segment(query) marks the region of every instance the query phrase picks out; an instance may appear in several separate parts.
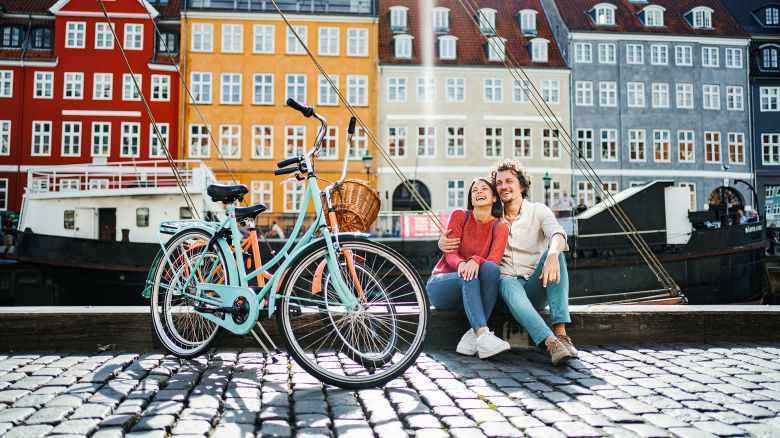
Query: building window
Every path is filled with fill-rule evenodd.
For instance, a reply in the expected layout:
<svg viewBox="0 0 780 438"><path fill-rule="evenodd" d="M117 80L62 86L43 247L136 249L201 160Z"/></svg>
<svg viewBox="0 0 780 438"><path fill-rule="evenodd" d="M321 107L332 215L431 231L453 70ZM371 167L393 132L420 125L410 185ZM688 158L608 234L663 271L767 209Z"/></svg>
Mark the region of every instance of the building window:
<svg viewBox="0 0 780 438"><path fill-rule="evenodd" d="M531 41L531 54L532 62L544 63L548 62L548 50L549 40L541 38L537 38L532 40Z"/></svg>
<svg viewBox="0 0 780 438"><path fill-rule="evenodd" d="M764 69L777 69L779 64L778 61L778 53L780 50L777 48L772 46L761 49L762 59L762 65Z"/></svg>
<svg viewBox="0 0 780 438"><path fill-rule="evenodd" d="M252 125L252 159L269 159L273 158L273 125Z"/></svg>
<svg viewBox="0 0 780 438"><path fill-rule="evenodd" d="M579 150L579 157L590 161L594 160L594 133L592 129L577 129L576 133L578 152Z"/></svg>
<svg viewBox="0 0 780 438"><path fill-rule="evenodd" d="M198 124L190 124L189 143L189 158L210 158L209 137L209 131L210 129L208 125Z"/></svg>
<svg viewBox="0 0 780 438"><path fill-rule="evenodd" d="M449 15L450 9L443 7L436 7L432 9L432 17L433 31L436 33L449 33Z"/></svg>
<svg viewBox="0 0 780 438"><path fill-rule="evenodd" d="M306 137L306 131L305 126L294 125L296 126L285 126L285 158L296 157L302 155L305 151L306 145L305 141Z"/></svg>
<svg viewBox="0 0 780 438"><path fill-rule="evenodd" d="M610 81L604 81L599 83L599 96L600 106L605 107L617 107L617 83Z"/></svg>
<svg viewBox="0 0 780 438"><path fill-rule="evenodd" d="M108 100L112 99L112 91L113 75L110 73L95 73L93 76L93 100Z"/></svg>
<svg viewBox="0 0 780 438"><path fill-rule="evenodd" d="M95 49L114 49L114 40L113 35L108 23L98 22L95 26Z"/></svg>
<svg viewBox="0 0 780 438"><path fill-rule="evenodd" d="M274 43L275 45L275 27L272 25L254 25L254 37L253 52L257 54L271 54L275 53Z"/></svg>
<svg viewBox="0 0 780 438"><path fill-rule="evenodd" d="M438 38L439 58L445 60L452 60L456 59L456 53L457 37L446 35Z"/></svg>
<svg viewBox="0 0 780 438"><path fill-rule="evenodd" d="M618 193L619 189L619 185L618 182L614 181L605 181L602 183L602 187L605 193L612 195Z"/></svg>
<svg viewBox="0 0 780 438"><path fill-rule="evenodd" d="M646 160L645 156L646 142L645 129L628 129L629 149L629 161L636 162L642 162Z"/></svg>
<svg viewBox="0 0 780 438"><path fill-rule="evenodd" d="M650 45L651 53L651 64L656 65L668 65L668 45Z"/></svg>
<svg viewBox="0 0 780 438"><path fill-rule="evenodd" d="M209 52L213 51L213 25L210 23L192 23L192 51L197 52Z"/></svg>
<svg viewBox="0 0 780 438"><path fill-rule="evenodd" d="M684 46L675 46L675 64L678 66L692 66L693 64L692 60L693 56L693 51L692 46L682 45Z"/></svg>
<svg viewBox="0 0 780 438"><path fill-rule="evenodd" d="M159 53L164 54L173 55L178 53L178 42L177 44L178 34L171 32L161 32L158 38L157 43L157 49Z"/></svg>
<svg viewBox="0 0 780 438"><path fill-rule="evenodd" d="M741 48L725 48L726 64L726 68L742 68L743 64L743 53Z"/></svg>
<svg viewBox="0 0 780 438"><path fill-rule="evenodd" d="M323 106L334 106L338 105L338 97L337 93L327 80L328 78L323 75L318 75L318 105ZM338 76L331 74L330 79L337 89L338 86Z"/></svg>
<svg viewBox="0 0 780 438"><path fill-rule="evenodd" d="M524 35L537 35L537 28L536 24L537 16L537 11L530 9L522 10L519 12L520 17L520 23L521 33Z"/></svg>
<svg viewBox="0 0 780 438"><path fill-rule="evenodd" d="M592 63L592 45L589 43L574 43L575 58L575 62L580 63Z"/></svg>
<svg viewBox="0 0 780 438"><path fill-rule="evenodd" d="M287 74L286 77L286 93L288 98L292 98L302 103L306 103L306 75L298 74Z"/></svg>
<svg viewBox="0 0 780 438"><path fill-rule="evenodd" d="M703 87L703 108L710 110L720 110L720 85L705 84Z"/></svg>
<svg viewBox="0 0 780 438"><path fill-rule="evenodd" d="M653 130L653 136L654 162L671 162L670 130Z"/></svg>
<svg viewBox="0 0 780 438"><path fill-rule="evenodd" d="M417 153L419 157L434 157L436 149L436 126L419 126L417 129Z"/></svg>
<svg viewBox="0 0 780 438"><path fill-rule="evenodd" d="M601 43L598 45L599 57L599 63L604 64L616 64L616 45L613 43Z"/></svg>
<svg viewBox="0 0 780 438"><path fill-rule="evenodd" d="M721 163L721 147L720 132L714 131L705 131L704 135L705 151L705 162L710 163Z"/></svg>
<svg viewBox="0 0 780 438"><path fill-rule="evenodd" d="M33 133L32 138L32 149L31 156L51 156L52 125L52 121L34 121L32 124L32 129Z"/></svg>
<svg viewBox="0 0 780 438"><path fill-rule="evenodd" d="M488 61L503 61L506 59L505 44L505 39L496 37L492 37L487 39L486 45L488 56Z"/></svg>
<svg viewBox="0 0 780 438"><path fill-rule="evenodd" d="M220 125L219 143L220 151L223 157L229 159L240 159L241 143L241 125L232 125Z"/></svg>
<svg viewBox="0 0 780 438"><path fill-rule="evenodd" d="M13 70L0 70L0 97L12 97L13 93Z"/></svg>
<svg viewBox="0 0 780 438"><path fill-rule="evenodd" d="M693 130L681 130L677 132L678 148L678 162L691 163L695 162L695 135Z"/></svg>
<svg viewBox="0 0 780 438"><path fill-rule="evenodd" d="M325 160L334 160L338 158L338 127L330 126L322 140L320 157ZM346 147L349 147L348 143Z"/></svg>
<svg viewBox="0 0 780 438"><path fill-rule="evenodd" d="M306 54L306 51L303 44L308 46L307 36L308 30L308 26L293 26L295 33L288 27L286 29L287 34L286 45L286 54ZM302 45L295 35L297 33L303 43Z"/></svg>
<svg viewBox="0 0 780 438"><path fill-rule="evenodd" d="M543 100L548 103L554 104L558 104L560 101L560 84L558 80L541 80L541 92Z"/></svg>
<svg viewBox="0 0 780 438"><path fill-rule="evenodd" d="M6 156L10 155L11 137L11 120L0 120L0 156Z"/></svg>
<svg viewBox="0 0 780 438"><path fill-rule="evenodd" d="M577 181L577 197L581 200L588 206L594 205L595 201L595 195L593 187L591 183L584 181Z"/></svg>
<svg viewBox="0 0 780 438"><path fill-rule="evenodd" d="M780 111L780 87L760 87L760 110L763 112Z"/></svg>
<svg viewBox="0 0 780 438"><path fill-rule="evenodd" d="M0 210L7 210L8 206L8 178L4 178L0 180Z"/></svg>
<svg viewBox="0 0 780 438"><path fill-rule="evenodd" d="M61 156L80 156L81 152L81 132L82 122L62 122L62 145Z"/></svg>
<svg viewBox="0 0 780 438"><path fill-rule="evenodd" d="M84 74L80 72L65 72L64 76L63 99L83 99L83 90Z"/></svg>
<svg viewBox="0 0 780 438"><path fill-rule="evenodd" d="M513 87L513 102L526 103L530 102L530 96L532 95L531 88L531 84L529 80L523 79L516 79L512 81Z"/></svg>
<svg viewBox="0 0 780 438"><path fill-rule="evenodd" d="M401 6L394 6L390 8L390 12L391 32L407 32L407 14L408 8Z"/></svg>
<svg viewBox="0 0 780 438"><path fill-rule="evenodd" d="M719 67L719 52L717 47L702 47L702 66L707 67L714 68Z"/></svg>
<svg viewBox="0 0 780 438"><path fill-rule="evenodd" d="M124 50L143 50L143 24L125 24L124 31Z"/></svg>
<svg viewBox="0 0 780 438"><path fill-rule="evenodd" d="M652 106L655 108L669 108L670 105L669 100L669 84L665 83L652 83Z"/></svg>
<svg viewBox="0 0 780 438"><path fill-rule="evenodd" d="M194 104L211 104L212 100L212 73L208 72L192 72L191 75L190 86L192 98Z"/></svg>
<svg viewBox="0 0 780 438"><path fill-rule="evenodd" d="M726 86L727 98L727 109L731 111L744 111L744 100L743 96L744 94L742 86Z"/></svg>
<svg viewBox="0 0 780 438"><path fill-rule="evenodd" d="M142 86L142 76L139 74L132 75L127 73L123 75L123 96L122 100L131 101L136 100L140 100L140 95L139 90ZM135 81L132 79L135 78Z"/></svg>
<svg viewBox="0 0 780 438"><path fill-rule="evenodd" d="M501 102L503 99L502 95L503 83L502 79L496 78L485 78L484 81L484 101L493 103L497 102Z"/></svg>
<svg viewBox="0 0 780 438"><path fill-rule="evenodd" d="M575 101L577 106L593 106L593 81L575 81Z"/></svg>
<svg viewBox="0 0 780 438"><path fill-rule="evenodd" d="M368 57L368 29L362 28L348 28L347 51L347 56L354 57Z"/></svg>
<svg viewBox="0 0 780 438"><path fill-rule="evenodd" d="M423 102L427 101L431 102L436 100L436 78L432 77L417 77L417 101Z"/></svg>
<svg viewBox="0 0 780 438"><path fill-rule="evenodd" d="M412 41L413 37L409 35L394 35L394 56L397 58L402 58L407 59L412 57Z"/></svg>
<svg viewBox="0 0 780 438"><path fill-rule="evenodd" d="M274 75L269 73L264 74L253 74L253 104L260 105L272 105L274 102Z"/></svg>
<svg viewBox="0 0 780 438"><path fill-rule="evenodd" d="M688 109L694 108L693 91L693 84L687 83L681 83L676 85L676 104L677 108Z"/></svg>
<svg viewBox="0 0 780 438"><path fill-rule="evenodd" d="M149 227L149 218L150 212L149 208L143 207L145 208L136 208L136 227Z"/></svg>
<svg viewBox="0 0 780 438"><path fill-rule="evenodd" d="M776 7L767 7L765 10L765 24L768 26L776 26L780 24L780 9Z"/></svg>
<svg viewBox="0 0 780 438"><path fill-rule="evenodd" d="M682 182L678 185L681 187L688 188L690 191L690 198L689 211L696 211L696 187L695 183L686 182Z"/></svg>
<svg viewBox="0 0 780 438"><path fill-rule="evenodd" d="M351 148L349 148L348 157L351 160L361 160L365 154L368 148L368 136L366 131L362 127L358 126L353 137L353 144Z"/></svg>
<svg viewBox="0 0 780 438"><path fill-rule="evenodd" d="M302 181L288 180L284 184L284 212L290 213L297 212L301 209L305 188L305 185Z"/></svg>
<svg viewBox="0 0 780 438"><path fill-rule="evenodd" d="M221 30L222 34L221 45L221 51L224 53L243 53L243 24L222 24Z"/></svg>
<svg viewBox="0 0 780 438"><path fill-rule="evenodd" d="M91 155L94 157L107 157L110 155L111 141L111 122L92 122L92 144Z"/></svg>
<svg viewBox="0 0 780 438"><path fill-rule="evenodd" d="M659 6L653 5L644 8L643 12L644 16L644 22L645 26L650 27L664 27L664 13L665 9Z"/></svg>
<svg viewBox="0 0 780 438"><path fill-rule="evenodd" d="M626 44L627 62L629 64L644 64L644 47L639 44Z"/></svg>
<svg viewBox="0 0 780 438"><path fill-rule="evenodd" d="M53 98L53 92L54 72L34 72L34 98Z"/></svg>
<svg viewBox="0 0 780 438"><path fill-rule="evenodd" d="M611 4L606 3L602 3L595 6L592 11L593 11L592 17L597 25L608 25L610 26L615 25L615 12L616 6Z"/></svg>
<svg viewBox="0 0 780 438"><path fill-rule="evenodd" d="M339 56L339 40L340 35L339 28L335 27L319 27L318 54L322 56Z"/></svg>
<svg viewBox="0 0 780 438"><path fill-rule="evenodd" d="M170 76L166 75L152 75L151 79L152 81L152 92L151 101L170 101Z"/></svg>
<svg viewBox="0 0 780 438"><path fill-rule="evenodd" d="M480 32L484 35L495 35L495 28L496 10L488 8L482 8L477 11L477 15L479 26Z"/></svg>
<svg viewBox="0 0 780 438"><path fill-rule="evenodd" d="M0 28L0 47L5 48L17 48L21 46L23 40L22 35L22 31L19 27L13 26L5 26Z"/></svg>
<svg viewBox="0 0 780 438"><path fill-rule="evenodd" d="M446 129L446 154L448 158L461 158L465 157L465 127L461 126L448 126Z"/></svg>
<svg viewBox="0 0 780 438"><path fill-rule="evenodd" d="M514 128L513 133L513 155L515 158L530 159L532 158L532 128Z"/></svg>
<svg viewBox="0 0 780 438"><path fill-rule="evenodd" d="M728 142L729 162L733 164L745 164L745 137L744 133L738 132L730 132L728 135Z"/></svg>
<svg viewBox="0 0 780 438"><path fill-rule="evenodd" d="M234 104L236 105L241 104L242 84L242 73L221 73L221 87L220 104Z"/></svg>
<svg viewBox="0 0 780 438"><path fill-rule="evenodd" d="M368 106L368 75L347 75L347 99L349 103L355 106Z"/></svg>
<svg viewBox="0 0 780 438"><path fill-rule="evenodd" d="M267 207L266 211L270 211L272 208L273 182L265 180L263 181L251 181L251 199L252 205L263 204Z"/></svg>
<svg viewBox="0 0 780 438"><path fill-rule="evenodd" d="M60 186L60 191L64 192L71 191L79 191L79 179L67 178L69 179L61 179L59 184Z"/></svg>
<svg viewBox="0 0 780 438"><path fill-rule="evenodd" d="M503 129L500 127L485 127L484 144L485 158L498 158L503 157Z"/></svg>
<svg viewBox="0 0 780 438"><path fill-rule="evenodd" d="M712 20L711 15L714 10L704 7L697 7L692 10L690 14L692 15L692 26L695 28L712 28Z"/></svg>
<svg viewBox="0 0 780 438"><path fill-rule="evenodd" d="M556 129L543 129L542 142L542 159L560 159L560 150L559 131Z"/></svg>
<svg viewBox="0 0 780 438"><path fill-rule="evenodd" d="M465 78L446 78L446 100L449 102L461 102L465 100Z"/></svg>
<svg viewBox="0 0 780 438"><path fill-rule="evenodd" d="M627 82L627 103L628 107L645 107L645 91L643 82Z"/></svg>
<svg viewBox="0 0 780 438"><path fill-rule="evenodd" d="M603 129L600 131L601 145L601 161L617 161L618 153L618 134L616 129Z"/></svg>
<svg viewBox="0 0 780 438"><path fill-rule="evenodd" d="M85 36L86 22L75 22L71 21L66 23L66 29L65 48L85 48Z"/></svg>
<svg viewBox="0 0 780 438"><path fill-rule="evenodd" d="M407 78L403 77L388 77L387 88L387 98L388 102L405 102L407 99Z"/></svg>
<svg viewBox="0 0 780 438"><path fill-rule="evenodd" d="M465 180L447 180L447 208L449 209L466 208L466 195Z"/></svg>
<svg viewBox="0 0 780 438"><path fill-rule="evenodd" d="M406 126L390 126L388 129L388 143L387 147L388 153L391 157L400 158L406 157L407 130Z"/></svg>
<svg viewBox="0 0 780 438"><path fill-rule="evenodd" d="M767 164L776 165L780 164L780 133L773 133L769 134L762 134L761 140L762 142L763 160L763 164Z"/></svg>
<svg viewBox="0 0 780 438"><path fill-rule="evenodd" d="M157 123L157 128L160 134L154 130L154 125L150 123L149 128L150 135L149 138L149 158L163 158L167 156L166 152L169 142L169 123Z"/></svg>
<svg viewBox="0 0 780 438"><path fill-rule="evenodd" d="M123 122L121 125L121 144L120 157L139 157L140 133L140 123L133 123Z"/></svg>

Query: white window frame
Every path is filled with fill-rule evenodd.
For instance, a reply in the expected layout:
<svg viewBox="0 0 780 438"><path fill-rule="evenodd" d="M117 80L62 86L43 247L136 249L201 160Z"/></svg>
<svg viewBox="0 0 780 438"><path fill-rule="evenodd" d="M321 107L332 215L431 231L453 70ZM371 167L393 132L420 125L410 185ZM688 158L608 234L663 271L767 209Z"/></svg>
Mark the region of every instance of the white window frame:
<svg viewBox="0 0 780 438"><path fill-rule="evenodd" d="M120 157L140 157L141 124L136 122L122 122L120 125ZM132 131L137 130L137 133Z"/></svg>
<svg viewBox="0 0 780 438"><path fill-rule="evenodd" d="M592 48L592 43L576 42L578 43L574 43L575 63L593 63Z"/></svg>
<svg viewBox="0 0 780 438"><path fill-rule="evenodd" d="M239 23L223 23L221 26L221 53L243 53L243 24Z"/></svg>
<svg viewBox="0 0 780 438"><path fill-rule="evenodd" d="M112 132L112 126L111 122L92 122L91 127L91 133L90 140L91 138L90 151L92 157L109 157L111 152Z"/></svg>
<svg viewBox="0 0 780 438"><path fill-rule="evenodd" d="M669 65L669 46L664 44L653 44L650 46L651 56L651 65Z"/></svg>
<svg viewBox="0 0 780 438"><path fill-rule="evenodd" d="M704 131L704 151L705 163L715 163L717 164L722 163L722 140L720 131ZM710 150L713 146L712 153L712 159L708 158Z"/></svg>
<svg viewBox="0 0 780 438"><path fill-rule="evenodd" d="M86 32L86 22L80 21L67 21L66 25L65 48L79 48L77 49L85 48Z"/></svg>
<svg viewBox="0 0 780 438"><path fill-rule="evenodd" d="M716 84L702 84L702 91L703 109L708 110L721 110L720 93L720 85Z"/></svg>
<svg viewBox="0 0 780 438"><path fill-rule="evenodd" d="M252 125L252 159L272 159L274 154L274 125Z"/></svg>
<svg viewBox="0 0 780 438"><path fill-rule="evenodd" d="M275 54L275 25L267 25L255 24L253 27L253 54Z"/></svg>
<svg viewBox="0 0 780 438"><path fill-rule="evenodd" d="M63 121L61 129L62 130L61 143L61 156L66 157L77 157L81 155L82 135L82 122L78 121Z"/></svg>
<svg viewBox="0 0 780 438"><path fill-rule="evenodd" d="M503 101L503 79L499 78L483 78L483 101L486 103L499 103Z"/></svg>
<svg viewBox="0 0 780 438"><path fill-rule="evenodd" d="M512 140L512 157L519 159L533 159L533 129L530 127L523 126L521 127L514 127L512 130L513 135Z"/></svg>
<svg viewBox="0 0 780 438"><path fill-rule="evenodd" d="M644 45L640 44L626 44L626 63L630 65L640 65L644 64Z"/></svg>
<svg viewBox="0 0 780 438"><path fill-rule="evenodd" d="M290 180L286 180L283 185L283 194L284 198L283 207L283 212L288 213L296 213L300 211L305 189L305 185L303 181L298 181L294 179Z"/></svg>
<svg viewBox="0 0 780 438"><path fill-rule="evenodd" d="M436 77L426 76L417 77L416 100L419 102L432 102L436 101Z"/></svg>
<svg viewBox="0 0 780 438"><path fill-rule="evenodd" d="M459 77L449 77L445 79L446 88L445 99L448 102L461 102L465 101L466 91L465 89L466 85L465 78Z"/></svg>
<svg viewBox="0 0 780 438"><path fill-rule="evenodd" d="M742 48L725 48L725 62L726 68L740 69L743 68L743 52Z"/></svg>
<svg viewBox="0 0 780 438"><path fill-rule="evenodd" d="M143 50L144 34L144 25L139 23L126 23L124 26L124 33L123 37L124 47L125 50Z"/></svg>
<svg viewBox="0 0 780 438"><path fill-rule="evenodd" d="M644 82L627 82L627 107L642 108L646 106L645 95L645 86Z"/></svg>
<svg viewBox="0 0 780 438"><path fill-rule="evenodd" d="M550 104L560 104L560 80L550 80L544 79L540 81L541 89L541 94L544 101Z"/></svg>
<svg viewBox="0 0 780 438"><path fill-rule="evenodd" d="M693 47L689 45L675 45L675 66L693 66Z"/></svg>
<svg viewBox="0 0 780 438"><path fill-rule="evenodd" d="M594 14L593 18L596 25L603 26L615 26L615 10L618 8L614 5L609 3L600 3L593 7Z"/></svg>
<svg viewBox="0 0 780 438"><path fill-rule="evenodd" d="M643 9L644 17L644 22L645 26L650 27L664 27L664 16L665 8L657 5L649 5Z"/></svg>
<svg viewBox="0 0 780 438"><path fill-rule="evenodd" d="M210 158L211 153L210 152L210 125L206 124L196 124L190 123L188 129L188 158Z"/></svg>
<svg viewBox="0 0 780 438"><path fill-rule="evenodd" d="M289 27L286 27L286 54L299 55L306 55L306 51L300 41L296 37ZM308 26L294 25L293 27L300 37L304 44L308 45Z"/></svg>
<svg viewBox="0 0 780 438"><path fill-rule="evenodd" d="M133 76L129 73L123 73L122 98L123 101L141 101L140 94L136 88L133 80ZM142 74L134 74L136 79L139 87L142 90L143 85L142 80Z"/></svg>
<svg viewBox="0 0 780 438"><path fill-rule="evenodd" d="M458 38L452 35L444 35L438 37L438 53L439 59L446 60L455 60L457 57L457 44Z"/></svg>
<svg viewBox="0 0 780 438"><path fill-rule="evenodd" d="M646 162L646 129L628 129L629 153L629 162Z"/></svg>
<svg viewBox="0 0 780 438"><path fill-rule="evenodd" d="M285 158L290 158L302 155L306 148L306 126L302 125L285 125L284 144L285 148L284 153Z"/></svg>
<svg viewBox="0 0 780 438"><path fill-rule="evenodd" d="M368 96L369 90L368 75L347 75L347 100L351 105L361 107L368 106L369 97Z"/></svg>
<svg viewBox="0 0 780 438"><path fill-rule="evenodd" d="M266 212L272 211L273 201L273 181L265 180L251 180L251 201L252 205L263 204L266 206Z"/></svg>
<svg viewBox="0 0 780 438"><path fill-rule="evenodd" d="M617 162L619 158L619 139L618 130L610 128L608 129L600 129L599 133L600 157L602 162Z"/></svg>
<svg viewBox="0 0 780 438"><path fill-rule="evenodd" d="M726 86L726 96L727 110L732 111L744 111L744 88L741 86Z"/></svg>
<svg viewBox="0 0 780 438"><path fill-rule="evenodd" d="M618 107L618 101L617 82L613 81L599 81L599 107Z"/></svg>
<svg viewBox="0 0 780 438"><path fill-rule="evenodd" d="M348 28L347 47L347 57L369 57L369 52L368 44L369 36L369 31L365 28Z"/></svg>
<svg viewBox="0 0 780 438"><path fill-rule="evenodd" d="M780 132L776 133L762 133L761 136L762 158L762 164L767 165L780 165Z"/></svg>
<svg viewBox="0 0 780 438"><path fill-rule="evenodd" d="M95 22L95 35L94 48L98 50L112 50L114 47L114 39L113 34L110 27L108 23L102 22ZM115 24L111 22L111 26L115 29Z"/></svg>
<svg viewBox="0 0 780 438"><path fill-rule="evenodd" d="M275 100L274 97L274 84L275 78L273 73L255 73L253 76L252 103L254 105L273 105ZM258 94L258 88L262 89ZM262 99L258 99L258 96L263 97ZM268 92L268 87L270 87L270 92ZM270 82L266 80L270 78ZM265 98L270 96L270 99Z"/></svg>
<svg viewBox="0 0 780 438"><path fill-rule="evenodd" d="M542 151L541 158L544 160L558 160L561 158L560 135L560 131L557 129L542 128Z"/></svg>
<svg viewBox="0 0 780 438"><path fill-rule="evenodd" d="M241 141L242 137L241 132L241 124L221 124L219 127L219 148L222 156L226 159L241 159Z"/></svg>
<svg viewBox="0 0 780 438"><path fill-rule="evenodd" d="M506 39L498 37L491 37L486 40L486 47L488 59L489 61L498 62L502 62L506 60Z"/></svg>
<svg viewBox="0 0 780 438"><path fill-rule="evenodd" d="M694 91L692 83L677 83L675 88L676 90L676 108L685 109L693 109L695 105L694 102Z"/></svg>
<svg viewBox="0 0 780 438"><path fill-rule="evenodd" d="M417 127L417 153L419 158L432 158L436 156L437 130L435 125L422 125ZM421 132L422 129L425 132Z"/></svg>
<svg viewBox="0 0 780 438"><path fill-rule="evenodd" d="M459 180L448 179L446 189L446 199L448 209L466 208L467 204L467 197L471 195L466 193L466 184L465 180Z"/></svg>
<svg viewBox="0 0 780 438"><path fill-rule="evenodd" d="M589 161L594 161L595 157L595 133L593 129L580 128L576 130L576 143L579 156Z"/></svg>
<svg viewBox="0 0 780 438"><path fill-rule="evenodd" d="M410 35L403 34L393 35L394 49L394 57L401 59L410 59L412 56L412 43L413 37Z"/></svg>
<svg viewBox="0 0 780 438"><path fill-rule="evenodd" d="M337 106L339 103L338 95L327 80L327 78L323 75L318 75L318 86L317 101L318 106ZM338 75L330 75L330 79L337 88L339 84L339 79Z"/></svg>
<svg viewBox="0 0 780 438"><path fill-rule="evenodd" d="M318 56L339 56L340 52L340 29L337 27L319 27L318 32Z"/></svg>
<svg viewBox="0 0 780 438"><path fill-rule="evenodd" d="M707 46L703 46L701 50L702 50L702 67L709 68L719 68L719 49L717 46L713 47Z"/></svg>
<svg viewBox="0 0 780 438"><path fill-rule="evenodd" d="M759 87L760 103L760 112L776 112L780 111L780 85L775 87Z"/></svg>
<svg viewBox="0 0 780 438"><path fill-rule="evenodd" d="M594 106L593 97L593 81L581 81L577 80L579 81L575 81L575 106Z"/></svg>
<svg viewBox="0 0 780 438"><path fill-rule="evenodd" d="M692 9L690 13L691 13L692 17L691 21L692 23L692 27L698 29L707 29L712 28L712 14L713 10L707 7L701 6Z"/></svg>
<svg viewBox="0 0 780 438"><path fill-rule="evenodd" d="M406 77L387 77L387 102L407 102L407 82L408 82Z"/></svg>
<svg viewBox="0 0 780 438"><path fill-rule="evenodd" d="M531 40L531 58L532 62L541 63L547 63L549 60L549 45L550 41L546 39L542 38L536 38Z"/></svg>
<svg viewBox="0 0 780 438"><path fill-rule="evenodd" d="M167 155L164 150L169 147L170 123L161 123L157 122L157 128L162 139L162 143L160 143L160 139L155 131L154 126L150 122L149 127L149 158L165 158Z"/></svg>
<svg viewBox="0 0 780 438"><path fill-rule="evenodd" d="M93 100L112 100L113 96L113 73L93 73ZM105 94L104 91L108 91Z"/></svg>
<svg viewBox="0 0 780 438"><path fill-rule="evenodd" d="M727 142L729 163L738 165L742 165L746 164L746 157L745 132L727 132ZM735 156L740 158L734 159Z"/></svg>
<svg viewBox="0 0 780 438"><path fill-rule="evenodd" d="M34 74L34 90L33 99L53 99L54 77L54 71L36 71Z"/></svg>
<svg viewBox="0 0 780 438"><path fill-rule="evenodd" d="M652 108L670 108L670 100L669 83L651 83L652 103Z"/></svg>
<svg viewBox="0 0 780 438"><path fill-rule="evenodd" d="M617 52L617 48L615 43L598 43L598 56L600 64L616 64Z"/></svg>
<svg viewBox="0 0 780 438"><path fill-rule="evenodd" d="M213 74L210 72L204 72L194 71L190 73L190 88L192 97L190 103L193 104L212 104L213 80ZM203 91L207 89L207 93Z"/></svg>
<svg viewBox="0 0 780 438"><path fill-rule="evenodd" d="M9 98L13 97L13 86L14 70L0 70L0 98Z"/></svg>
<svg viewBox="0 0 780 438"><path fill-rule="evenodd" d="M12 120L0 120L0 156L9 156L11 148L11 134Z"/></svg>
<svg viewBox="0 0 780 438"><path fill-rule="evenodd" d="M31 156L51 156L52 144L52 132L53 126L52 121L32 121Z"/></svg>
<svg viewBox="0 0 780 438"><path fill-rule="evenodd" d="M671 162L672 153L671 148L672 148L671 141L671 134L670 130L662 129L656 129L652 131L653 145L653 161L659 163L667 163ZM662 148L663 144L667 145L665 149ZM662 156L665 151L666 157ZM659 156L659 152L661 152L660 159Z"/></svg>
<svg viewBox="0 0 780 438"><path fill-rule="evenodd" d="M74 100L83 100L84 72L64 72L63 77L63 99Z"/></svg>
<svg viewBox="0 0 780 438"><path fill-rule="evenodd" d="M387 146L388 156L395 158L405 158L407 149L408 139L408 131L407 126L397 126L388 126L387 133L388 135Z"/></svg>
<svg viewBox="0 0 780 438"><path fill-rule="evenodd" d="M171 90L170 86L171 82L171 78L169 75L165 75L153 74L151 77L151 101L162 101L166 102L171 100Z"/></svg>
<svg viewBox="0 0 780 438"><path fill-rule="evenodd" d="M492 159L503 158L504 154L503 127L499 126L487 126L484 128L483 145L483 157L487 159Z"/></svg>
<svg viewBox="0 0 780 438"><path fill-rule="evenodd" d="M307 75L303 74L287 74L285 80L285 99L291 97L300 102L306 102L307 80ZM300 80L302 77L302 83Z"/></svg>
<svg viewBox="0 0 780 438"><path fill-rule="evenodd" d="M530 103L530 96L532 95L531 88L531 82L526 79L521 79L520 83L515 79L512 80L513 92L513 96L512 101L516 103Z"/></svg>
<svg viewBox="0 0 780 438"><path fill-rule="evenodd" d="M242 73L230 72L222 72L220 76L220 105L242 105L242 96L243 92L242 88L243 77ZM236 92L237 90L237 101L235 98Z"/></svg>
<svg viewBox="0 0 780 438"><path fill-rule="evenodd" d="M677 133L678 158L678 162L683 163L696 163L696 153L695 130L678 130Z"/></svg>
<svg viewBox="0 0 780 438"><path fill-rule="evenodd" d="M466 158L466 126L458 125L445 126L445 156L448 158Z"/></svg>

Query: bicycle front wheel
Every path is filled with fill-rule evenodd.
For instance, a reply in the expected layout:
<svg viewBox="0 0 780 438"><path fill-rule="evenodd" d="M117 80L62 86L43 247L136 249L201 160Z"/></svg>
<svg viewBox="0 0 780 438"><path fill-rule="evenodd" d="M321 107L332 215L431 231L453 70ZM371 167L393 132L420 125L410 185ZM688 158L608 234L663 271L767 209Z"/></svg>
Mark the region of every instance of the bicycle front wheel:
<svg viewBox="0 0 780 438"><path fill-rule="evenodd" d="M429 308L423 282L412 266L394 250L377 242L358 240L342 240L338 260L338 270L357 306L345 305L345 299L335 290L334 275L326 265L327 248L324 243L304 256L290 270L281 292L277 322L290 354L301 367L325 383L349 389L380 386L401 375L418 357L426 334L429 317Z"/></svg>

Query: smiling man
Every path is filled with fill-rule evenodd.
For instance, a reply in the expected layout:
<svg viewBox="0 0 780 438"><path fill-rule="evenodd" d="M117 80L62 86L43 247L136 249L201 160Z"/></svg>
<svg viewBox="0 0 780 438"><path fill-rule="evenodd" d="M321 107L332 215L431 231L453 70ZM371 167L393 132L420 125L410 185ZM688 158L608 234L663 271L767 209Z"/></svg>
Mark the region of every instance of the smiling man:
<svg viewBox="0 0 780 438"><path fill-rule="evenodd" d="M500 267L500 290L501 296L514 317L528 332L534 343L540 346L544 344L554 365L558 365L578 354L565 330L565 324L570 322L568 307L568 276L563 251L568 250L565 231L558 223L552 212L546 205L528 200L532 181L530 176L518 160L506 159L494 164L491 175L503 205L503 220L509 225L510 233ZM446 232L439 241L439 248L446 253L457 249L460 239L449 239ZM552 331L540 316L538 310L545 308L549 303L553 327Z"/></svg>

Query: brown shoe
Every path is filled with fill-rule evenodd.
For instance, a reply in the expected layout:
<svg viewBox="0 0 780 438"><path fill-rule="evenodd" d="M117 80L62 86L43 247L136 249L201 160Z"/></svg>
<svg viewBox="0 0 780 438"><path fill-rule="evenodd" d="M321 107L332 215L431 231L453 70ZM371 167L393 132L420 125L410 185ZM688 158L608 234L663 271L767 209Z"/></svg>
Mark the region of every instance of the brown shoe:
<svg viewBox="0 0 780 438"><path fill-rule="evenodd" d="M553 365L557 366L563 363L569 359L573 357L564 344L560 339L556 339L556 340L546 345L549 354Z"/></svg>
<svg viewBox="0 0 780 438"><path fill-rule="evenodd" d="M573 345L572 341L570 337L566 335L556 335L557 339L562 342L562 343L568 351L574 358L578 357L578 351Z"/></svg>

